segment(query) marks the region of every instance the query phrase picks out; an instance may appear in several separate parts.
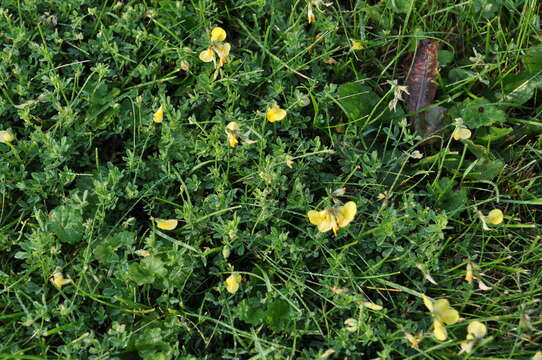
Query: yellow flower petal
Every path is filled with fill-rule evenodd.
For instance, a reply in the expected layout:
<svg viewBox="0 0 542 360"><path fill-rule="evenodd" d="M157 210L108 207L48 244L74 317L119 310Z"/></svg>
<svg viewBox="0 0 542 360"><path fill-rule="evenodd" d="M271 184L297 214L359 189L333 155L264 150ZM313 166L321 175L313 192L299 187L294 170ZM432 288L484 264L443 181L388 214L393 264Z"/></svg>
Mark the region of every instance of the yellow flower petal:
<svg viewBox="0 0 542 360"><path fill-rule="evenodd" d="M422 295L423 300L424 304L429 311L432 312L433 310L433 303L430 298L425 295Z"/></svg>
<svg viewBox="0 0 542 360"><path fill-rule="evenodd" d="M241 275L234 273L232 273L225 281L227 291L232 294L238 291L239 287L239 283L240 283L242 279Z"/></svg>
<svg viewBox="0 0 542 360"><path fill-rule="evenodd" d="M344 320L345 330L347 330L349 332L354 332L358 330L359 326L358 320L351 318Z"/></svg>
<svg viewBox="0 0 542 360"><path fill-rule="evenodd" d="M213 51L210 49L209 49L202 51L199 55L199 59L204 62L211 62L215 59L215 55Z"/></svg>
<svg viewBox="0 0 542 360"><path fill-rule="evenodd" d="M384 308L380 305L370 302L363 302L362 304L363 306L375 311L379 311L383 309Z"/></svg>
<svg viewBox="0 0 542 360"><path fill-rule="evenodd" d="M279 106L275 105L274 106L267 110L266 115L267 120L272 123L284 119L287 114L286 110L282 109Z"/></svg>
<svg viewBox="0 0 542 360"><path fill-rule="evenodd" d="M536 352L532 359L533 360L542 360L542 352Z"/></svg>
<svg viewBox="0 0 542 360"><path fill-rule="evenodd" d="M412 348L418 348L418 344L423 340L423 337L416 337L413 335L407 332L404 332L405 336L411 345Z"/></svg>
<svg viewBox="0 0 542 360"><path fill-rule="evenodd" d="M311 224L316 225L318 225L324 221L325 217L325 211L317 212L319 211L312 210L308 212L307 215Z"/></svg>
<svg viewBox="0 0 542 360"><path fill-rule="evenodd" d="M449 325L455 324L459 319L459 315L458 311L454 309L449 305L449 301L446 299L437 299L433 305L433 313L435 317L438 321L443 322Z"/></svg>
<svg viewBox="0 0 542 360"><path fill-rule="evenodd" d="M233 122L228 123L226 127L226 132L235 132L239 130L240 128L240 127L239 123L235 122L231 121Z"/></svg>
<svg viewBox="0 0 542 360"><path fill-rule="evenodd" d="M471 262L469 262L466 267L466 271L465 280L470 283L472 283L474 278L473 275L473 267Z"/></svg>
<svg viewBox="0 0 542 360"><path fill-rule="evenodd" d="M6 131L0 131L0 143L11 143L15 138L10 132Z"/></svg>
<svg viewBox="0 0 542 360"><path fill-rule="evenodd" d="M226 63L228 59L227 58L230 52L231 48L231 44L229 43L225 43L221 44L218 44L214 46L214 48L216 52L219 57L219 62L218 67L222 66Z"/></svg>
<svg viewBox="0 0 542 360"><path fill-rule="evenodd" d="M307 19L309 24L310 24L315 21L315 17L312 8L312 7L309 3L307 13Z"/></svg>
<svg viewBox="0 0 542 360"><path fill-rule="evenodd" d="M178 220L174 219L154 219L158 228L164 230L173 230L177 227L178 223Z"/></svg>
<svg viewBox="0 0 542 360"><path fill-rule="evenodd" d="M230 134L227 135L227 136L229 144L231 147L235 147L237 146L239 141L238 140L234 135Z"/></svg>
<svg viewBox="0 0 542 360"><path fill-rule="evenodd" d="M324 210L324 216L323 221L318 224L318 230L321 232L326 232L332 229L333 229L335 233L338 229L335 220L331 214L326 210Z"/></svg>
<svg viewBox="0 0 542 360"><path fill-rule="evenodd" d="M211 41L214 42L220 42L225 40L227 35L226 31L222 28L220 27L216 27L212 29L211 34Z"/></svg>
<svg viewBox="0 0 542 360"><path fill-rule="evenodd" d="M339 226L340 227L344 227L348 225L354 218L356 214L357 210L357 207L354 201L349 201L337 210L337 222Z"/></svg>
<svg viewBox="0 0 542 360"><path fill-rule="evenodd" d="M309 220L313 225L317 225L319 232L326 232L337 226L336 225L335 220L328 209L322 211L318 211L312 210L307 213Z"/></svg>
<svg viewBox="0 0 542 360"><path fill-rule="evenodd" d="M61 271L55 271L52 276L51 280L54 285L59 289L63 288L61 287L68 284L72 282L72 280L70 279L65 279Z"/></svg>
<svg viewBox="0 0 542 360"><path fill-rule="evenodd" d="M503 219L503 214L501 210L499 209L494 209L490 211L486 219L486 221L488 224L495 225L502 223Z"/></svg>
<svg viewBox="0 0 542 360"><path fill-rule="evenodd" d="M352 43L351 48L353 50L362 50L364 48L363 43L359 41L351 40Z"/></svg>
<svg viewBox="0 0 542 360"><path fill-rule="evenodd" d="M480 322L475 320L475 321L470 322L467 329L468 333L472 335L476 338L480 338L484 337L487 333L487 329L485 325L484 324Z"/></svg>
<svg viewBox="0 0 542 360"><path fill-rule="evenodd" d="M161 123L163 119L163 106L161 105L158 109L153 115L153 121L156 123Z"/></svg>
<svg viewBox="0 0 542 360"><path fill-rule="evenodd" d="M466 140L470 138L471 136L471 132L468 128L460 127L456 127L453 133L453 138L458 141L461 140Z"/></svg>
<svg viewBox="0 0 542 360"><path fill-rule="evenodd" d="M435 319L433 323L434 327L434 329L433 333L436 339L443 341L447 339L447 333L446 329L443 324L439 321Z"/></svg>
<svg viewBox="0 0 542 360"><path fill-rule="evenodd" d="M467 341L460 343L461 350L459 354L464 353L470 353L472 350L474 346L475 342L473 341Z"/></svg>

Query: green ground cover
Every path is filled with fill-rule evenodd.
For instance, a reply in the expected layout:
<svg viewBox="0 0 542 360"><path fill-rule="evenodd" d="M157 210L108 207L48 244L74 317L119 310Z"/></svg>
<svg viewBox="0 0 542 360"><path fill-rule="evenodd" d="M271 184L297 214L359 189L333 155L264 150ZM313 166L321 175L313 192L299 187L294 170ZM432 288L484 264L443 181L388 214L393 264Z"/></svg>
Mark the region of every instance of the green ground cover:
<svg viewBox="0 0 542 360"><path fill-rule="evenodd" d="M379 1L259 0L191 1L3 0L0 9L0 359L217 359L542 359L542 347L542 233L538 225L542 220L542 55L541 4L536 0L391 0ZM401 90L420 39L434 39L440 44L437 104L445 108L444 128L429 145L409 127Z"/></svg>

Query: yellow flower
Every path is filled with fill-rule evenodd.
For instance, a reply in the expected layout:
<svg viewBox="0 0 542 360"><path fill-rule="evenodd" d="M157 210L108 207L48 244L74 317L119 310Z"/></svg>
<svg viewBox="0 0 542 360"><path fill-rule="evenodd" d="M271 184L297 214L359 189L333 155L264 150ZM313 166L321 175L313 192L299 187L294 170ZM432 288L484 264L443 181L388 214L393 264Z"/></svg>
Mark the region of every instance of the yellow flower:
<svg viewBox="0 0 542 360"><path fill-rule="evenodd" d="M211 37L210 39L212 43L206 50L201 51L199 55L199 59L204 62L214 62L217 70L223 66L228 60L228 56L230 52L231 48L231 43L222 43L226 38L227 35L225 30L220 27L214 27L211 32ZM215 52L218 56L219 60L220 61L216 62ZM215 73L216 78L217 73Z"/></svg>
<svg viewBox="0 0 542 360"><path fill-rule="evenodd" d="M72 283L72 280L70 279L65 279L61 271L57 269L53 274L51 280L51 281L57 289L61 289L62 287L63 286Z"/></svg>
<svg viewBox="0 0 542 360"><path fill-rule="evenodd" d="M387 80L387 82L391 87L392 91L393 89L394 98L390 101L388 105L390 110L395 112L398 101L404 101L403 97L403 93L410 95L408 91L408 87L404 86L398 85L398 80Z"/></svg>
<svg viewBox="0 0 542 360"><path fill-rule="evenodd" d="M463 125L463 119L459 118L456 118L454 124L455 122L455 128L452 134L452 136L456 141L469 139L471 136L471 132L467 127Z"/></svg>
<svg viewBox="0 0 542 360"><path fill-rule="evenodd" d="M484 337L487 333L487 329L484 324L476 320L471 322L468 326L466 340L460 344L461 348L462 349L460 353L469 353L477 342Z"/></svg>
<svg viewBox="0 0 542 360"><path fill-rule="evenodd" d="M231 147L235 147L238 145L238 141L237 137L239 134L240 125L236 122L231 122L226 126L226 130L225 130L227 135L228 141Z"/></svg>
<svg viewBox="0 0 542 360"><path fill-rule="evenodd" d="M533 360L542 360L542 352L538 351L540 352L536 352L532 359Z"/></svg>
<svg viewBox="0 0 542 360"><path fill-rule="evenodd" d="M308 23L310 24L315 21L315 17L313 11L312 6L310 3L308 4L307 15Z"/></svg>
<svg viewBox="0 0 542 360"><path fill-rule="evenodd" d="M153 115L153 121L156 123L161 123L163 119L163 106L161 105L158 109Z"/></svg>
<svg viewBox="0 0 542 360"><path fill-rule="evenodd" d="M442 341L446 340L447 338L447 331L443 323L435 319L434 318L433 325L433 334L437 340Z"/></svg>
<svg viewBox="0 0 542 360"><path fill-rule="evenodd" d="M353 332L357 331L359 327L359 322L355 319L351 318L344 320L345 330L347 330L349 332Z"/></svg>
<svg viewBox="0 0 542 360"><path fill-rule="evenodd" d="M248 137L251 132L250 130L244 133L240 132L240 125L236 122L230 122L226 127L225 131L227 135L228 142L231 147L236 147L239 142L238 138L241 138L245 144L252 144L256 142Z"/></svg>
<svg viewBox="0 0 542 360"><path fill-rule="evenodd" d="M8 144L15 140L15 137L8 131L3 131L5 130L1 131L0 132L0 143L3 143Z"/></svg>
<svg viewBox="0 0 542 360"><path fill-rule="evenodd" d="M231 44L229 43L224 43L222 44L218 44L213 47L215 51L219 57L219 62L218 67L221 67L227 62L228 58L227 58L230 52L231 48Z"/></svg>
<svg viewBox="0 0 542 360"><path fill-rule="evenodd" d="M307 214L309 220L312 224L317 226L320 232L326 232L332 229L335 235L336 235L339 228L346 227L355 217L357 210L356 202L350 201L340 207L336 208L330 208L320 211L311 210Z"/></svg>
<svg viewBox="0 0 542 360"><path fill-rule="evenodd" d="M241 275L240 275L236 273L232 273L225 281L227 291L232 294L238 291L239 287L239 285L242 279Z"/></svg>
<svg viewBox="0 0 542 360"><path fill-rule="evenodd" d="M266 117L269 122L273 123L277 121L284 119L287 114L286 110L280 108L277 104L273 104L271 108L269 108L266 112Z"/></svg>
<svg viewBox="0 0 542 360"><path fill-rule="evenodd" d="M473 266L471 262L469 262L468 264L467 262L466 271L465 280L470 283L472 283L474 278L473 273Z"/></svg>
<svg viewBox="0 0 542 360"><path fill-rule="evenodd" d="M209 49L201 51L199 55L199 59L204 62L212 62L215 58L215 56L213 50L209 48Z"/></svg>
<svg viewBox="0 0 542 360"><path fill-rule="evenodd" d="M417 349L419 344L423 339L423 337L418 334L419 335L415 336L405 331L404 333L406 338L409 342L410 343L412 348L416 348Z"/></svg>
<svg viewBox="0 0 542 360"><path fill-rule="evenodd" d="M442 341L446 340L447 336L447 332L444 324L451 325L456 323L459 319L459 315L458 311L452 308L449 303L448 299L439 299L434 302L425 295L423 295L423 300L425 305L432 314L434 318L433 324L434 328L433 334L437 339Z"/></svg>
<svg viewBox="0 0 542 360"><path fill-rule="evenodd" d="M216 27L212 29L211 34L211 41L214 42L221 42L225 40L227 35L226 31L222 28L220 27Z"/></svg>
<svg viewBox="0 0 542 360"><path fill-rule="evenodd" d="M352 43L351 48L353 50L362 50L364 47L363 43L361 41L351 40Z"/></svg>
<svg viewBox="0 0 542 360"><path fill-rule="evenodd" d="M468 335L467 334L467 339L471 339L482 338L487 335L487 327L482 323L479 321L475 320L471 322L470 322L467 329Z"/></svg>
<svg viewBox="0 0 542 360"><path fill-rule="evenodd" d="M178 223L178 220L174 219L154 219L158 228L164 230L173 230L177 227Z"/></svg>
<svg viewBox="0 0 542 360"><path fill-rule="evenodd" d="M486 221L488 224L495 225L502 223L503 219L503 214L501 210L499 209L494 209L489 212L487 218L486 216Z"/></svg>

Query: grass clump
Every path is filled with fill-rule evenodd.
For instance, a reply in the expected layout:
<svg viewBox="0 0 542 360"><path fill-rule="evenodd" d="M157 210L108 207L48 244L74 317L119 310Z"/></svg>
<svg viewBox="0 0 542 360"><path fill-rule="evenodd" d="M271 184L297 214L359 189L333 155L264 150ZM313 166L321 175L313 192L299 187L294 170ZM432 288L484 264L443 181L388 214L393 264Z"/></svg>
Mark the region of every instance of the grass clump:
<svg viewBox="0 0 542 360"><path fill-rule="evenodd" d="M542 84L540 4L535 0L412 1L207 1L4 1L1 6L0 117L0 282L0 356L7 359L80 358L150 359L207 358L528 359L539 356L541 331L541 169L542 137L540 91ZM412 131L403 102L405 77L421 38L440 42L437 98L431 107L444 107L444 129L429 142Z"/></svg>

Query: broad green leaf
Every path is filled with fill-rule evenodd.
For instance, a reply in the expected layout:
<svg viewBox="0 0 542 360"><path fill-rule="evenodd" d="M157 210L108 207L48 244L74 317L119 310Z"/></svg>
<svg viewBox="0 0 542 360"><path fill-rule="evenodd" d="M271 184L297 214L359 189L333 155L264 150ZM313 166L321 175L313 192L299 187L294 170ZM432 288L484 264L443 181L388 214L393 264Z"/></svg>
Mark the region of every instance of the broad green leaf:
<svg viewBox="0 0 542 360"><path fill-rule="evenodd" d="M340 86L338 90L339 99L338 100L346 114L351 120L356 120L363 116L370 114L374 107L378 102L379 98L370 87L363 85L358 82L350 82Z"/></svg>
<svg viewBox="0 0 542 360"><path fill-rule="evenodd" d="M438 183L428 185L428 190L432 195L432 197L435 201L435 205L436 207L450 212L464 208L466 203L468 202L467 194L465 190L456 186L456 182L446 177L440 179Z"/></svg>
<svg viewBox="0 0 542 360"><path fill-rule="evenodd" d="M291 309L289 304L284 300L279 299L274 301L270 303L267 310L266 321L271 327L277 330L283 329L287 325L290 320L291 314Z"/></svg>
<svg viewBox="0 0 542 360"><path fill-rule="evenodd" d="M451 63L452 62L454 57L453 52L452 52L448 50L439 50L438 53L438 59L439 63L441 66L445 66Z"/></svg>
<svg viewBox="0 0 542 360"><path fill-rule="evenodd" d="M128 269L130 276L134 281L140 285L148 284L154 282L156 277L162 277L166 275L167 271L163 265L163 262L158 258L153 256L149 256L142 259L140 263L131 264Z"/></svg>
<svg viewBox="0 0 542 360"><path fill-rule="evenodd" d="M503 128L492 126L494 127L484 128L479 130L476 134L476 141L484 143L491 143L511 133L514 129L507 127Z"/></svg>
<svg viewBox="0 0 542 360"><path fill-rule="evenodd" d="M79 212L65 205L61 205L50 212L48 225L50 230L58 237L61 242L73 244L78 243L82 238L84 233L83 218Z"/></svg>
<svg viewBox="0 0 542 360"><path fill-rule="evenodd" d="M266 316L266 312L265 307L258 298L250 297L252 298L244 299L242 300L237 307L237 314L239 319L249 324L257 326L263 322Z"/></svg>
<svg viewBox="0 0 542 360"><path fill-rule="evenodd" d="M525 55L523 58L523 63L528 73L534 74L538 74L542 72L542 46L538 46L532 47L526 50Z"/></svg>
<svg viewBox="0 0 542 360"><path fill-rule="evenodd" d="M542 75L532 75L529 73L523 73L525 74L507 76L504 81L505 86L502 93L498 94L498 98L503 102L518 105L522 105L531 99L534 93L537 88L542 88Z"/></svg>
<svg viewBox="0 0 542 360"><path fill-rule="evenodd" d="M489 181L496 177L503 170L504 166L504 162L500 159L492 160L488 159L484 159L478 162L472 169L467 176L467 178L475 179L480 180L487 180ZM468 162L466 165L469 166Z"/></svg>
<svg viewBox="0 0 542 360"><path fill-rule="evenodd" d="M484 98L481 98L473 100L469 99L460 104L456 105L451 112L452 117L462 117L464 125L470 129L475 129L484 126L489 126L495 123L502 123L506 121L506 114L493 103Z"/></svg>

